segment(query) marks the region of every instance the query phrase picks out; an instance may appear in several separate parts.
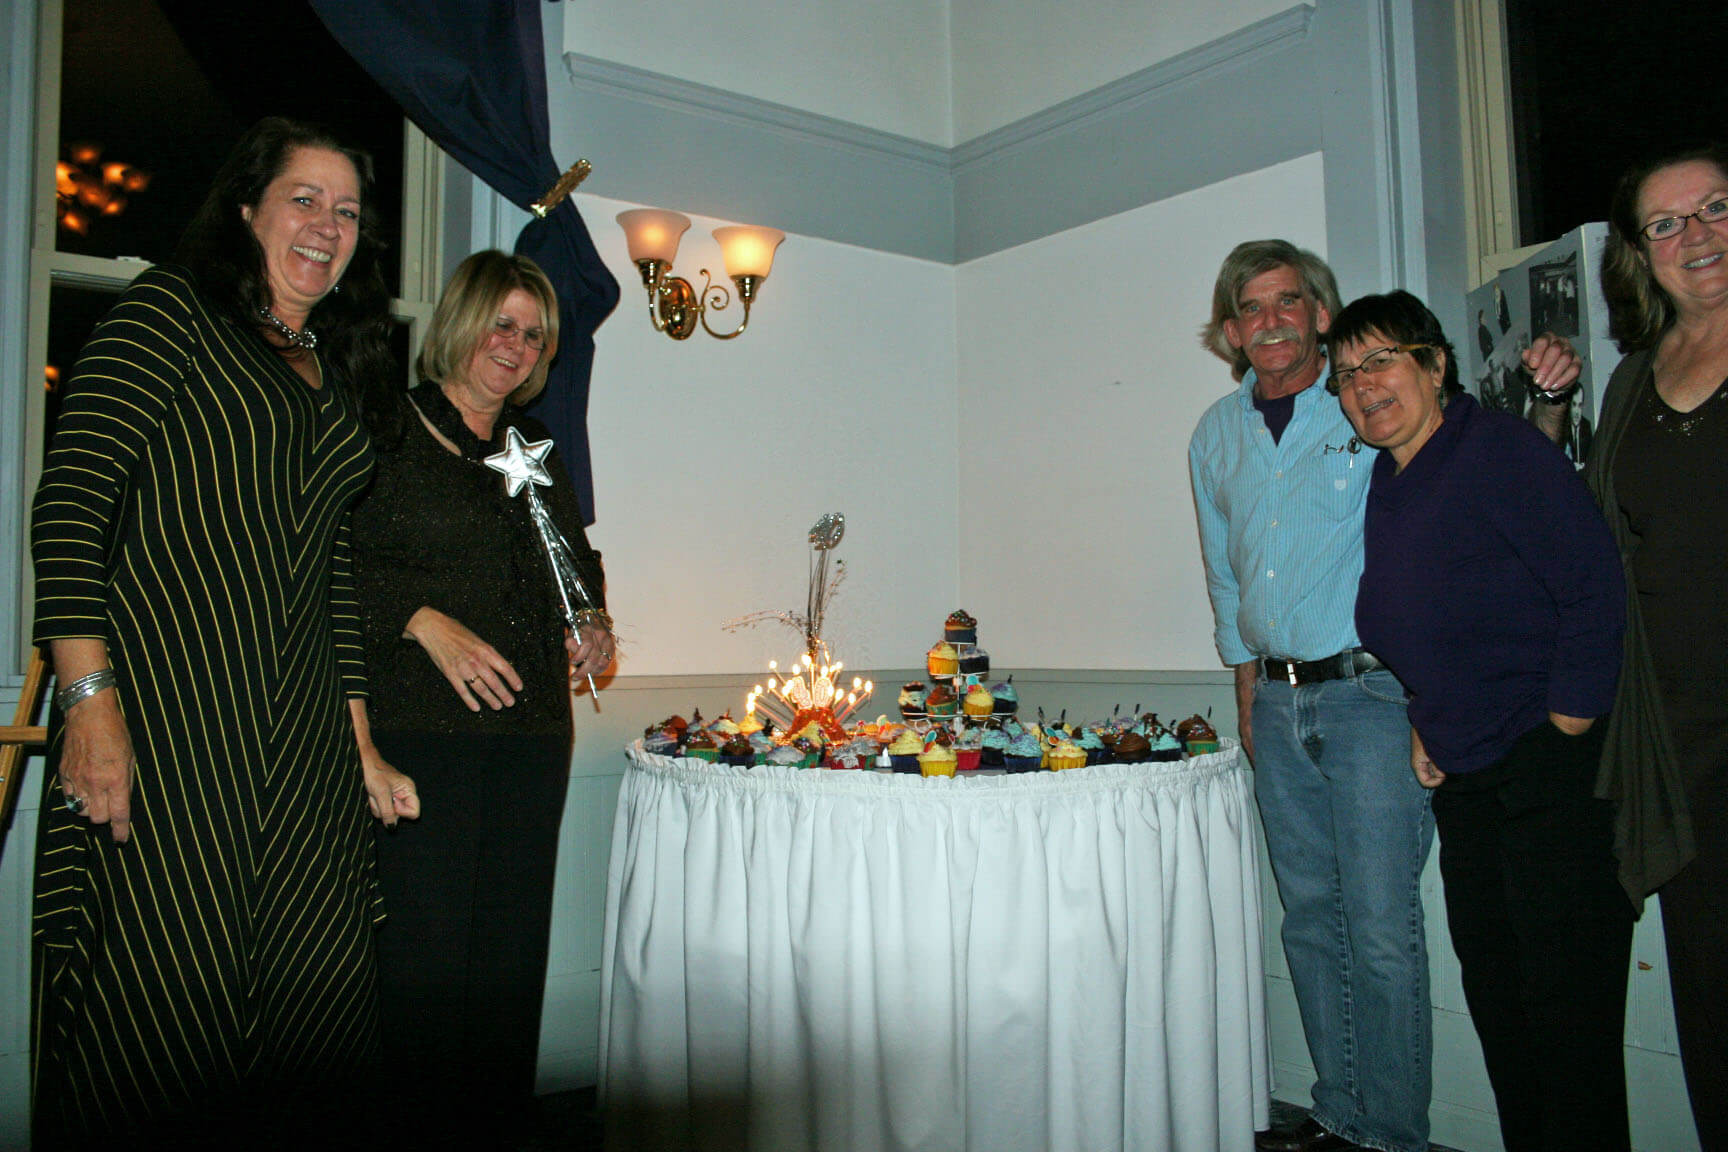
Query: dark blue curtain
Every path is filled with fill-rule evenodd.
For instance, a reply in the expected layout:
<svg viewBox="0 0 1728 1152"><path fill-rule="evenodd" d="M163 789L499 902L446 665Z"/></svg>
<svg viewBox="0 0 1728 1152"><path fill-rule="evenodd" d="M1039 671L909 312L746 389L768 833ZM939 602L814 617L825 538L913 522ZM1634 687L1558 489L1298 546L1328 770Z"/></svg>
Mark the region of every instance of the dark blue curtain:
<svg viewBox="0 0 1728 1152"><path fill-rule="evenodd" d="M525 209L551 187L561 173L550 148L540 0L311 0L312 8L341 45L437 145L517 206ZM560 350L543 395L531 409L551 430L575 487L586 523L595 520L586 417L595 330L616 305L620 288L599 256L574 203L568 199L542 220L532 220L519 236L514 250L535 260L552 280L560 303Z"/></svg>

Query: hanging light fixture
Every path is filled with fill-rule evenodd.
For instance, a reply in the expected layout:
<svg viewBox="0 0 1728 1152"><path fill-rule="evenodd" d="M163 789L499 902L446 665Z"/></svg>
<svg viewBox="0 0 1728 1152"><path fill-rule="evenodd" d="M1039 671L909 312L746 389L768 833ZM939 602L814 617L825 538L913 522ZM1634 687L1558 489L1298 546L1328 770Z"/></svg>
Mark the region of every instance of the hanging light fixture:
<svg viewBox="0 0 1728 1152"><path fill-rule="evenodd" d="M618 214L616 219L625 232L630 259L636 264L648 294L650 320L655 329L677 340L688 339L699 322L704 330L718 339L733 339L744 332L758 287L769 275L777 246L784 240L784 232L769 227L725 226L712 230L720 245L726 271L736 290L743 311L739 325L730 332L718 332L706 321L707 312L726 310L733 295L722 285L713 284L708 269L700 269L705 284L698 293L687 279L670 274L679 242L692 221L681 213L654 209L633 209Z"/></svg>

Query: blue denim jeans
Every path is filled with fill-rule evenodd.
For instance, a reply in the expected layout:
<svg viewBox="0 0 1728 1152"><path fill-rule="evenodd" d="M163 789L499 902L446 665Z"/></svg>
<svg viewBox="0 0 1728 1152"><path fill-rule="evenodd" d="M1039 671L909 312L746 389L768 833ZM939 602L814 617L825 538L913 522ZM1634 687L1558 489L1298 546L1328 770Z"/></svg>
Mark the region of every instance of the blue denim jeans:
<svg viewBox="0 0 1728 1152"><path fill-rule="evenodd" d="M1252 716L1256 794L1284 914L1282 939L1314 1068L1313 1117L1325 1128L1356 1143L1388 1152L1427 1152L1432 1048L1428 969L1419 881L1435 833L1429 798L1410 768L1410 733L1402 685L1387 671L1377 670L1355 677L1293 687L1283 681L1260 681Z"/></svg>

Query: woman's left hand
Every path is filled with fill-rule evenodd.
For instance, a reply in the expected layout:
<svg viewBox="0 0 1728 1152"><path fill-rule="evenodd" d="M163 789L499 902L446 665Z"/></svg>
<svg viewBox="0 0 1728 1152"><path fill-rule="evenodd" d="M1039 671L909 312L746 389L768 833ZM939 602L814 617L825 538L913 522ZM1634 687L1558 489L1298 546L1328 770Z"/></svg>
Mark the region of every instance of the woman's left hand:
<svg viewBox="0 0 1728 1152"><path fill-rule="evenodd" d="M372 815L393 829L400 818L417 819L420 815L420 804L415 783L411 778L393 768L383 757L372 740L365 698L352 696L348 702L354 736L361 762L364 786Z"/></svg>
<svg viewBox="0 0 1728 1152"><path fill-rule="evenodd" d="M1568 340L1552 333L1543 333L1522 354L1522 362L1537 388L1552 397L1558 397L1566 393L1581 375L1582 363L1580 356Z"/></svg>
<svg viewBox="0 0 1728 1152"><path fill-rule="evenodd" d="M578 681L590 676L598 676L611 666L615 658L616 642L614 635L598 623L583 623L574 635L567 637L565 644L570 657L572 681Z"/></svg>
<svg viewBox="0 0 1728 1152"><path fill-rule="evenodd" d="M1594 718L1586 718L1574 717L1550 711L1548 715L1551 724L1565 734L1571 736L1581 735L1590 729L1594 722Z"/></svg>
<svg viewBox="0 0 1728 1152"><path fill-rule="evenodd" d="M399 819L417 819L420 815L420 804L415 783L411 778L395 769L386 761L374 746L367 746L360 749L364 783L371 814L393 829Z"/></svg>

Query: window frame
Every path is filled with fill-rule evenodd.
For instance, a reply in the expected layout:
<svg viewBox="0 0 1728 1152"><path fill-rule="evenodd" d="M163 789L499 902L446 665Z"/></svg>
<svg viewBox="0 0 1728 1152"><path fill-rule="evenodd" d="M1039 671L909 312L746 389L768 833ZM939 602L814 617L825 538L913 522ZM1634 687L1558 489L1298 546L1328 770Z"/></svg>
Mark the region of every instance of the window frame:
<svg viewBox="0 0 1728 1152"><path fill-rule="evenodd" d="M1548 245L1540 244L1519 246L1520 222L1517 188L1517 167L1504 0L1455 0L1463 173L1469 288L1474 290Z"/></svg>

